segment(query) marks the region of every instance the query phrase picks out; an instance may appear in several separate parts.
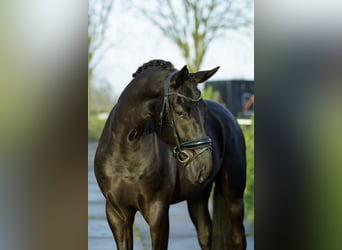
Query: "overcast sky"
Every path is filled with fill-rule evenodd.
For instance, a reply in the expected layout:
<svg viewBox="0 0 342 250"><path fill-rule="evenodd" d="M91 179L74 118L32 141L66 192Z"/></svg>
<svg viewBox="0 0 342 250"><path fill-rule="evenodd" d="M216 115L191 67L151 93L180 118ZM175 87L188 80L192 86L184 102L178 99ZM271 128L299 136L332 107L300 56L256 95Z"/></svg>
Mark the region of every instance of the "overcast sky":
<svg viewBox="0 0 342 250"><path fill-rule="evenodd" d="M152 59L162 59L167 60L173 63L175 67L179 69L186 64L177 47L156 28L143 18L135 13L132 9L122 6L116 0L110 19L108 30L108 41L114 45L109 49L95 73L99 76L106 78L110 83L115 94L119 95L123 89L132 80L132 75L139 66ZM201 67L201 70L210 69L220 65L219 71L212 77L212 80L235 79L254 79L254 32L252 28L248 35L240 34L233 32L226 32L225 36L213 41L210 45Z"/></svg>

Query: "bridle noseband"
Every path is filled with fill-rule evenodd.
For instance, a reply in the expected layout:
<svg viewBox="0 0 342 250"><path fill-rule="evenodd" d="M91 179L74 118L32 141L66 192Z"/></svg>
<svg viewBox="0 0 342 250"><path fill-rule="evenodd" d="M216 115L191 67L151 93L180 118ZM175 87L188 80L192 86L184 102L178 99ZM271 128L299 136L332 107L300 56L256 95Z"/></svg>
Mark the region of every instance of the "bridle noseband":
<svg viewBox="0 0 342 250"><path fill-rule="evenodd" d="M178 136L174 122L171 115L168 97L171 95L176 95L187 100L194 102L198 102L202 100L201 94L198 98L192 98L181 94L176 92L169 92L169 88L170 82L172 78L178 71L172 71L169 75L165 81L164 88L164 92L162 108L159 118L159 123L160 135L161 133L164 113L166 113L169 124L172 129L173 135L176 141L176 145L173 149L173 154L175 159L176 159L185 166L201 154L208 150L212 151L212 142L211 138L207 136L203 138L195 140L185 142L181 143ZM192 151L198 149L202 149L191 157L187 151Z"/></svg>

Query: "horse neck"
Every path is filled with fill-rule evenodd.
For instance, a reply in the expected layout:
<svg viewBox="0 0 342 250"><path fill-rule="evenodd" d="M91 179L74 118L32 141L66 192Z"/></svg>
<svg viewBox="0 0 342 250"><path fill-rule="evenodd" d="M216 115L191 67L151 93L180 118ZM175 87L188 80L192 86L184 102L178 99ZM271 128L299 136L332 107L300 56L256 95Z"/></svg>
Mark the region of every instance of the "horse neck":
<svg viewBox="0 0 342 250"><path fill-rule="evenodd" d="M137 85L138 84L131 83L124 91L121 95L116 106L116 108L113 119L114 129L115 134L120 134L122 138L126 139L129 134L134 133L134 129L136 132L136 138L143 134L146 125L151 119L152 109L157 99L155 98L148 97L148 88Z"/></svg>

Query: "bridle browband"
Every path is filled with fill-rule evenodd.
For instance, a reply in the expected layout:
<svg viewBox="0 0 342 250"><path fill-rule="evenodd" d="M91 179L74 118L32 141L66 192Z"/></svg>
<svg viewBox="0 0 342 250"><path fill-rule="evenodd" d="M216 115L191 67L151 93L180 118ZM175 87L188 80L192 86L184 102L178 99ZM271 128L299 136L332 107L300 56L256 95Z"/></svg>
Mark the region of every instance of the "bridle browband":
<svg viewBox="0 0 342 250"><path fill-rule="evenodd" d="M212 151L212 141L210 137L206 137L199 139L185 142L181 143L179 139L175 125L171 115L168 96L172 95L176 95L186 100L194 102L198 102L202 100L201 94L198 98L192 98L181 94L176 92L169 92L169 87L172 77L178 73L178 71L174 71L170 73L165 81L164 88L164 92L162 108L159 118L159 131L161 135L164 113L166 113L169 124L172 129L173 135L176 141L176 145L173 149L173 154L174 158L181 162L185 166L190 163L190 162L201 154L208 150ZM195 150L199 149L201 150L194 155L190 156L187 152L187 150Z"/></svg>

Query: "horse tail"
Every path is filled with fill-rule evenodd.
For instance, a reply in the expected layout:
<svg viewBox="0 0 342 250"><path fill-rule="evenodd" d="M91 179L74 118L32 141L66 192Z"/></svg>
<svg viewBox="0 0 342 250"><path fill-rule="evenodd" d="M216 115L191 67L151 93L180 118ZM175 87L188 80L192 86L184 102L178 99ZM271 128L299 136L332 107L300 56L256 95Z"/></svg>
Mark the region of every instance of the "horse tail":
<svg viewBox="0 0 342 250"><path fill-rule="evenodd" d="M219 183L215 183L213 202L213 210L212 229L211 250L229 250L234 249L234 247L231 236L232 232L231 220L230 220L228 208L223 195L221 186Z"/></svg>

